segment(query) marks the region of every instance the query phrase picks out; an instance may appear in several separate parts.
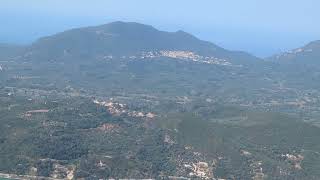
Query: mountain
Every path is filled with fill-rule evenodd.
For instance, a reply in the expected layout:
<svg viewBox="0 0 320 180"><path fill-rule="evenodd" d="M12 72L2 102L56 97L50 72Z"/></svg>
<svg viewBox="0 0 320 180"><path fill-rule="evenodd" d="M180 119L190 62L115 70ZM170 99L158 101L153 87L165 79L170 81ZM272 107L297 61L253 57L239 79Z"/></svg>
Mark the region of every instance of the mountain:
<svg viewBox="0 0 320 180"><path fill-rule="evenodd" d="M150 26L135 23L114 22L106 25L69 30L52 36L42 38L32 44L15 51L16 46L0 46L0 55L4 57L0 62L0 178L7 177L14 179L110 179L235 179L291 179L312 180L320 179L320 147L318 142L320 135L320 84L320 75L315 68L309 68L284 60L263 61L247 53L226 50L213 44L199 39L183 31L173 32L162 32ZM312 42L310 46L296 52L296 54L314 53L317 46ZM294 61L313 64L298 58Z"/></svg>
<svg viewBox="0 0 320 180"><path fill-rule="evenodd" d="M319 62L320 56L320 40L316 41L314 41L300 48L295 49L278 55L276 55L270 58L272 60L281 63L285 63L294 64L296 63L301 65L302 64L308 65L320 64L320 60Z"/></svg>
<svg viewBox="0 0 320 180"><path fill-rule="evenodd" d="M316 82L320 80L320 40L316 41L313 41L302 47L294 49L284 53L273 56L267 59L277 65L273 70L273 72L277 71L280 75L281 73L283 77L287 83L292 85L301 89L308 89L306 88L314 89L318 89L319 87Z"/></svg>
<svg viewBox="0 0 320 180"><path fill-rule="evenodd" d="M134 56L139 55L143 52L176 51L189 51L202 56L209 56L221 59L225 59L234 62L249 62L259 59L244 52L229 51L209 42L203 41L183 31L169 32L160 31L150 26L137 23L114 22L109 24L98 26L75 29L67 31L51 36L40 39L27 48L26 57L43 61L44 60L67 60L69 61L73 59L79 60L84 59L88 60L96 59L100 57L111 56L115 57L130 56Z"/></svg>

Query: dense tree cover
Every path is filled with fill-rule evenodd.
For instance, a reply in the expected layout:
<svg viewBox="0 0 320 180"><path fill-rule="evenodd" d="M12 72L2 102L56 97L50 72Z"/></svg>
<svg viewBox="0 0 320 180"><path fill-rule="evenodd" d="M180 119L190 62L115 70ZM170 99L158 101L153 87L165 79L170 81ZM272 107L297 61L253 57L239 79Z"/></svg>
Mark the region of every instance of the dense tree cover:
<svg viewBox="0 0 320 180"><path fill-rule="evenodd" d="M199 161L216 162L212 170L215 177L226 178L239 177L244 179L254 176L253 172L260 168L255 166L260 161L265 175L282 177L279 173L279 168L288 173L286 177L294 177L314 179L319 175L316 167L320 167L319 157L316 153L319 149L318 140L319 132L317 127L301 122L291 117L272 113L253 112L243 109L215 105L210 111L202 111L211 108L205 104L184 108L193 109L194 113L172 112L164 116L153 125L145 124L142 119L123 116L113 116L104 108L85 98L73 98L54 100L54 103L45 103L40 99L32 102L32 106L27 99L18 96L10 98L1 97L1 112L4 116L0 119L2 123L0 157L1 162L0 167L1 172L20 174L29 174L32 168L37 168L36 175L41 176L53 176L57 164L68 169L75 168L75 176L79 178L84 177L90 179L120 177L118 178L134 177L138 178L155 177L174 175L188 175L188 171L184 169L183 164L191 164ZM302 170L297 170L293 168L294 163L281 156L286 154L303 155ZM40 109L45 107L51 110L47 113L33 114L30 118L22 115L30 109ZM117 125L117 131L104 131L97 128L106 123ZM250 152L250 156L241 155L242 150ZM8 112L7 107L13 104L18 104ZM201 157L196 156L193 152L201 152ZM235 118L240 114L249 118ZM192 150L184 149L190 146ZM169 136L170 140L166 140Z"/></svg>
<svg viewBox="0 0 320 180"><path fill-rule="evenodd" d="M292 65L260 61L248 54L228 51L206 42L201 41L183 32L171 33L162 32L150 27L137 24L116 23L110 25L69 31L40 40L22 51L19 47L5 53L9 48L0 47L1 72L0 77L0 172L66 178L67 173L73 172L75 178L97 179L114 178L166 178L170 176L196 177L190 175L193 165L205 161L208 165L208 170L215 178L238 179L249 179L263 175L268 179L319 179L320 160L319 129L319 82L318 64L314 62L309 66L305 66L295 58ZM154 51L169 47L178 51L192 51L208 58L223 58L238 66L226 66L170 57L147 58L143 57L132 57L141 55L141 50ZM94 98L126 104L126 112L152 112L156 114L155 118L150 118L111 113L104 107L93 103ZM304 53L296 56L308 60L313 60L319 57L317 53ZM101 31L114 33L122 35L100 38ZM127 31L131 26L140 32ZM116 53L115 58L109 58L110 53Z"/></svg>
<svg viewBox="0 0 320 180"><path fill-rule="evenodd" d="M47 158L59 160L71 160L76 159L87 154L88 153L88 149L84 146L83 141L78 135L72 134L68 134L62 131L61 131L54 135L49 135L49 137L40 137L43 135L38 135L38 136L34 138L35 154L42 158ZM57 134L61 134L62 135L57 135Z"/></svg>

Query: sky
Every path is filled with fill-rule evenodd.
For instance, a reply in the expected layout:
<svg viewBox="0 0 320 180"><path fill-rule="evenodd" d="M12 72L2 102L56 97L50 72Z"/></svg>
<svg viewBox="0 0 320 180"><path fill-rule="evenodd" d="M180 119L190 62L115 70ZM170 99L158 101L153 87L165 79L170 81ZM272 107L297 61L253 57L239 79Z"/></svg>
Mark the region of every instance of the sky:
<svg viewBox="0 0 320 180"><path fill-rule="evenodd" d="M320 40L320 13L319 9L320 5L320 0L0 0L0 42L5 43L28 44L40 37L51 35L71 28L104 24L115 21L124 21L137 22L151 25L161 30L170 31L182 30L190 33L201 39L209 41L230 50L240 50L249 52L260 57L266 57L273 54L302 46L313 40Z"/></svg>

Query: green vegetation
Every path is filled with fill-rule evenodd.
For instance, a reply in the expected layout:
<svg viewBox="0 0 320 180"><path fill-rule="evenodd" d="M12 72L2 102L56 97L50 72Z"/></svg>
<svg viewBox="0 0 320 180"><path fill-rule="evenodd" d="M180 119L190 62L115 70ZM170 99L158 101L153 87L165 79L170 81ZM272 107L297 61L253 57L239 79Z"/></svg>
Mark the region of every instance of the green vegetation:
<svg viewBox="0 0 320 180"><path fill-rule="evenodd" d="M228 51L207 42L201 41L184 32L169 33L159 31L151 27L133 23L127 24L119 22L107 25L73 30L42 39L25 48L0 46L1 69L0 76L0 172L9 174L74 179L141 178L167 178L171 176L194 178L200 177L196 169L209 178L242 179L304 179L308 180L319 179L320 159L320 146L318 142L320 135L319 84L315 83L319 78L316 65L308 71L290 70L298 65L277 64L270 62L261 62L246 53ZM172 56L141 57L141 51L158 51L160 50L181 51L192 51L208 58L224 58L233 65L209 64ZM318 55L303 54L313 59ZM182 52L182 56L191 55L186 52Z"/></svg>
<svg viewBox="0 0 320 180"><path fill-rule="evenodd" d="M1 172L19 174L29 174L33 168L37 168L36 175L48 177L55 173L64 178L68 170L74 169L74 176L90 178L95 176L100 178L117 177L121 178L132 177L138 178L177 175L187 175L183 164L196 163L200 158L204 161L216 161L213 171L214 176L222 178L239 177L245 179L254 175L253 163L262 162L263 173L269 177L278 176L274 168L279 168L291 174L286 177L294 177L314 179L319 176L317 169L320 165L318 153L320 149L318 142L320 132L318 128L288 116L276 113L254 112L244 109L215 105L215 109L209 113L202 113L203 108L211 108L205 105L192 107L195 113L173 112L164 117L158 117L153 124L146 124L145 120L126 116L113 116L103 107L97 105L85 98L64 98L52 100L46 97L46 103L40 99L30 101L26 98L17 96L8 98L3 95L0 99L3 118L0 118L2 124L1 135L0 153L6 156L0 156L1 163L0 168ZM283 156L287 154L305 157L300 163L302 170L293 169L294 163ZM49 112L32 114L26 117L27 112L36 109L49 109ZM105 130L98 128L107 123L111 127ZM57 171L57 164L66 170ZM196 152L202 153L201 157L194 154ZM251 155L243 155L244 151ZM192 147L191 151L185 147Z"/></svg>

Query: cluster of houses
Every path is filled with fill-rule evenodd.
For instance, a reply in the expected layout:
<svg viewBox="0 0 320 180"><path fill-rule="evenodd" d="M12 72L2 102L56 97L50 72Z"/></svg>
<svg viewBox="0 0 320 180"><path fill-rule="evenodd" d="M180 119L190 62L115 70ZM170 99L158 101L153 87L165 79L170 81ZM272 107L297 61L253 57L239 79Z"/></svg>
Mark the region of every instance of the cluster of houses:
<svg viewBox="0 0 320 180"><path fill-rule="evenodd" d="M102 106L106 107L109 113L116 116L124 115L132 117L143 118L145 118L152 119L156 117L156 114L155 114L151 112L146 112L148 113L137 111L132 111L128 110L126 105L124 104L113 102L102 101L94 100L94 103Z"/></svg>
<svg viewBox="0 0 320 180"><path fill-rule="evenodd" d="M149 60L162 57L170 58L178 60L182 60L186 61L202 63L207 64L212 64L226 66L235 66L229 62L225 59L223 59L211 56L202 56L190 51L179 51L167 50L163 50L161 51L156 51L142 52L142 53L138 55L126 56L116 57L111 55L107 55L103 57L104 60L123 59L130 60L145 59Z"/></svg>

